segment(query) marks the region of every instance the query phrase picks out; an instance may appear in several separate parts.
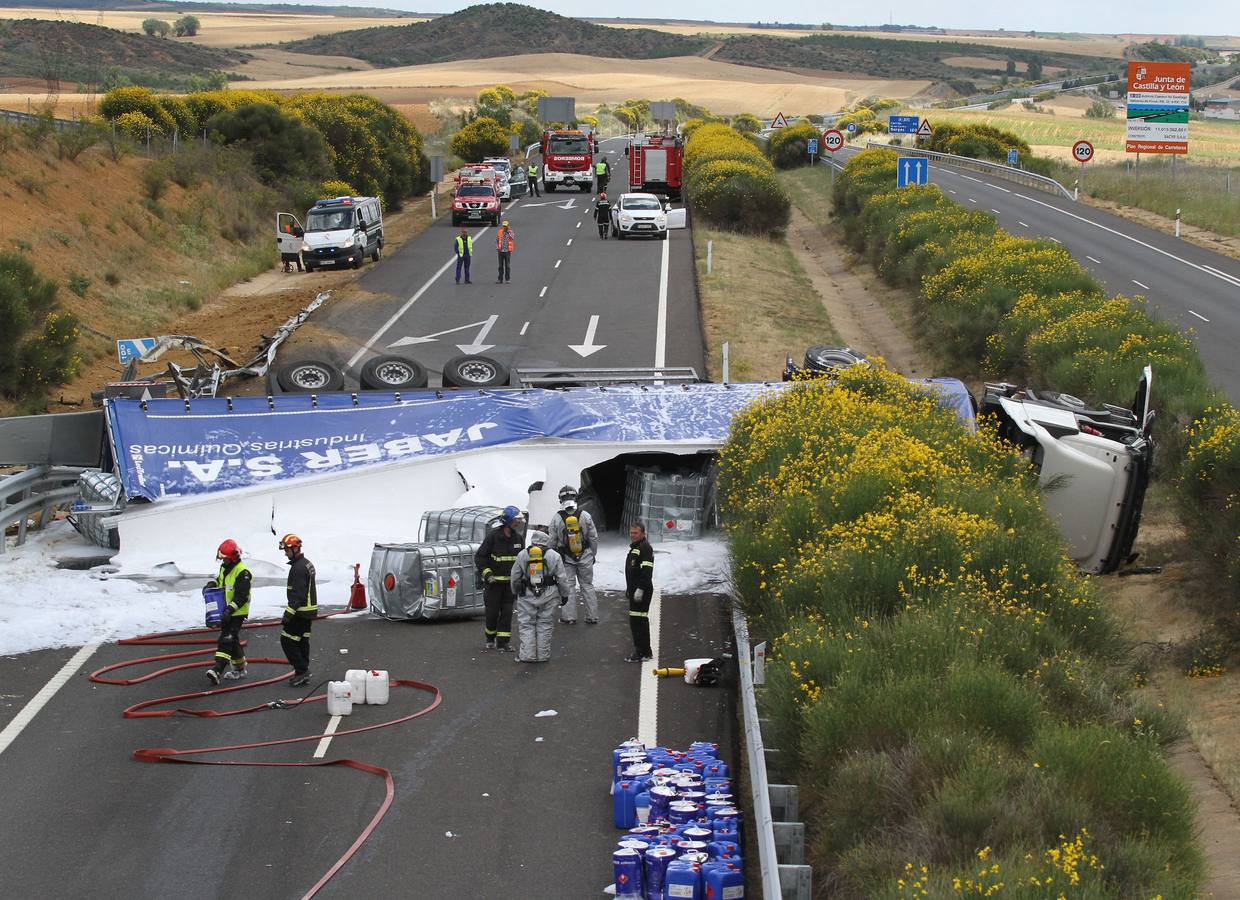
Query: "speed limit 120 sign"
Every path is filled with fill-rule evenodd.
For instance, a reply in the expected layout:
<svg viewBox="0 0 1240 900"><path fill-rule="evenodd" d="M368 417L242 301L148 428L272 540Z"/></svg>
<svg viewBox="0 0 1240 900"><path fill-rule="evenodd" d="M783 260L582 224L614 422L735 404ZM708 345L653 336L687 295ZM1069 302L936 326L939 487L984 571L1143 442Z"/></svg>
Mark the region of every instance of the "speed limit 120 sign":
<svg viewBox="0 0 1240 900"><path fill-rule="evenodd" d="M1075 160L1083 164L1091 160L1094 154L1094 147L1089 141L1081 140L1075 143L1072 148L1072 153Z"/></svg>
<svg viewBox="0 0 1240 900"><path fill-rule="evenodd" d="M842 133L838 130L832 129L823 132L822 137L823 147L828 151L833 153L841 149L844 143L844 138Z"/></svg>

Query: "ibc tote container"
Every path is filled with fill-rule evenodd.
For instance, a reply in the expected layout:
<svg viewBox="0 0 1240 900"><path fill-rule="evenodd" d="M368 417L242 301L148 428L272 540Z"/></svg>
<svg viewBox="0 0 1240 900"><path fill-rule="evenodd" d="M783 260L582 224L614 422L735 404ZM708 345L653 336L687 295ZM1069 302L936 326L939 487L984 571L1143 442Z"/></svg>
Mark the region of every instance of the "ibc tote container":
<svg viewBox="0 0 1240 900"><path fill-rule="evenodd" d="M424 512L420 528L420 541L425 542L442 542L465 541L481 543L489 529L497 524L502 511L498 506L474 506L445 510Z"/></svg>
<svg viewBox="0 0 1240 900"><path fill-rule="evenodd" d="M474 556L479 544L475 542L423 542L409 543L375 544L367 577L371 612L388 619L403 620L429 620L469 617L484 614L483 587L476 574Z"/></svg>
<svg viewBox="0 0 1240 900"><path fill-rule="evenodd" d="M665 473L655 469L644 469L628 466L626 470L626 487L624 507L624 525L640 519L646 526L649 539L653 542L673 540L691 540L701 537L714 504L714 474L695 474Z"/></svg>

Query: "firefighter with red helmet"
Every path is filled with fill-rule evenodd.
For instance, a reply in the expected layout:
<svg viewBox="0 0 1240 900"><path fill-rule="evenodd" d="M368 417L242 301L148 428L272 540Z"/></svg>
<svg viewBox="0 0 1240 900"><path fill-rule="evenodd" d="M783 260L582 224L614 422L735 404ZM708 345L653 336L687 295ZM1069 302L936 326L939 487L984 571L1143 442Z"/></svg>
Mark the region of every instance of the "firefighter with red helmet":
<svg viewBox="0 0 1240 900"><path fill-rule="evenodd" d="M279 547L285 554L289 567L286 589L286 608L282 618L281 645L288 661L294 670L289 682L293 686L306 685L312 677L309 670L310 638L312 623L317 615L317 599L316 572L312 563L304 556L302 539L291 532L280 539Z"/></svg>
<svg viewBox="0 0 1240 900"><path fill-rule="evenodd" d="M234 539L227 539L220 544L217 551L220 567L216 577L208 586L223 588L225 595L225 606L221 620L214 665L206 673L207 678L215 684L219 684L221 679L237 679L246 675L246 661L240 633L250 609L252 578L251 570L241 561L241 550Z"/></svg>

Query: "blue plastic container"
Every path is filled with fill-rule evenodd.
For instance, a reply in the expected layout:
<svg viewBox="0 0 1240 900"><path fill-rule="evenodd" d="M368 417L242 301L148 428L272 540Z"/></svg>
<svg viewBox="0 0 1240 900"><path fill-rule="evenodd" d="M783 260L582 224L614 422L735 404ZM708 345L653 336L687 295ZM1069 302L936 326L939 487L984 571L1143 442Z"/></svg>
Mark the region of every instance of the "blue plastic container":
<svg viewBox="0 0 1240 900"><path fill-rule="evenodd" d="M703 865L703 886L705 895L713 900L744 900L744 875L740 868L731 863L715 862Z"/></svg>
<svg viewBox="0 0 1240 900"><path fill-rule="evenodd" d="M729 770L727 764L717 760L706 765L703 774L705 778L729 778Z"/></svg>
<svg viewBox="0 0 1240 900"><path fill-rule="evenodd" d="M613 852L613 863L615 894L616 900L643 900L643 867L641 855L635 849L623 848Z"/></svg>
<svg viewBox="0 0 1240 900"><path fill-rule="evenodd" d="M226 604L225 599L225 589L217 587L203 587L202 594L205 606L205 624L209 627L218 627L222 621Z"/></svg>
<svg viewBox="0 0 1240 900"><path fill-rule="evenodd" d="M691 743L689 748L690 752L699 755L704 755L717 758L719 746L717 743L700 741Z"/></svg>
<svg viewBox="0 0 1240 900"><path fill-rule="evenodd" d="M666 869L664 893L667 900L703 900L702 893L702 884L700 867L694 863L687 860L678 859L671 862Z"/></svg>
<svg viewBox="0 0 1240 900"><path fill-rule="evenodd" d="M621 781L616 784L613 794L613 823L616 828L629 829L636 825L635 801L636 795L644 789L641 783L633 781Z"/></svg>
<svg viewBox="0 0 1240 900"><path fill-rule="evenodd" d="M665 895L664 891L667 868L676 859L676 852L673 848L665 847L653 847L646 852L644 869L645 883L645 900L664 900Z"/></svg>

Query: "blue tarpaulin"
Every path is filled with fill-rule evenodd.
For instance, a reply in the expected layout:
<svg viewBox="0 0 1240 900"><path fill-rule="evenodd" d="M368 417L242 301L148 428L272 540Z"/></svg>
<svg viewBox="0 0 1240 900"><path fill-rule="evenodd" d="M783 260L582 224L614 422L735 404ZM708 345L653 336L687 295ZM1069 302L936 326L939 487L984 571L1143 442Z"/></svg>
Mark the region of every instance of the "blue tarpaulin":
<svg viewBox="0 0 1240 900"><path fill-rule="evenodd" d="M409 460L537 439L596 442L719 445L726 439L733 416L762 393L783 388L774 384L696 384L551 390L431 392L400 398L388 393L281 395L270 402L262 397L193 400L108 400L106 414L117 468L127 497L149 499L220 491L398 460ZM933 379L933 387L966 424L972 424L972 405L967 390L955 379Z"/></svg>

